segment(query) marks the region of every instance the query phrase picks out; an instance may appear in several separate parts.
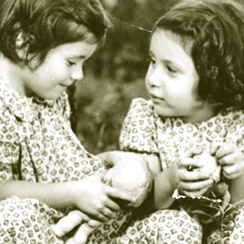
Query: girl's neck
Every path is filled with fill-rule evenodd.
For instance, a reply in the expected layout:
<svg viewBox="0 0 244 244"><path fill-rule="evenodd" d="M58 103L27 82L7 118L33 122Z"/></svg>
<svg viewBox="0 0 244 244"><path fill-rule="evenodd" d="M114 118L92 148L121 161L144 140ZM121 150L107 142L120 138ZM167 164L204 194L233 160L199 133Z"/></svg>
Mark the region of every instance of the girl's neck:
<svg viewBox="0 0 244 244"><path fill-rule="evenodd" d="M203 105L199 110L194 112L191 116L187 117L183 117L181 118L184 122L189 123L197 123L209 120L212 117L216 114L216 110L214 106L212 105L207 104L203 104Z"/></svg>

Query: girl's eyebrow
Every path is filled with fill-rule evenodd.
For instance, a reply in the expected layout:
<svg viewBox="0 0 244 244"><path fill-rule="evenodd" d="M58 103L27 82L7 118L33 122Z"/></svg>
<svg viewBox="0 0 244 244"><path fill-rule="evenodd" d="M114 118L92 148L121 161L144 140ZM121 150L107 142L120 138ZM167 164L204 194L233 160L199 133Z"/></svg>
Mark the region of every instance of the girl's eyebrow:
<svg viewBox="0 0 244 244"><path fill-rule="evenodd" d="M183 67L182 67L181 63L175 62L171 60L167 59L162 59L159 61L163 64L171 65L175 67L176 69L181 70L182 70ZM149 55L150 57L154 57L155 56L152 51L153 50L149 50Z"/></svg>
<svg viewBox="0 0 244 244"><path fill-rule="evenodd" d="M82 59L88 57L85 55L81 55L77 57L80 58Z"/></svg>
<svg viewBox="0 0 244 244"><path fill-rule="evenodd" d="M85 59L86 57L86 55L72 55L74 56L70 56L69 59Z"/></svg>
<svg viewBox="0 0 244 244"><path fill-rule="evenodd" d="M181 64L181 63L169 60L170 59L164 60L162 60L168 64L176 66L180 68Z"/></svg>
<svg viewBox="0 0 244 244"><path fill-rule="evenodd" d="M184 67L180 64L182 63L179 63L173 62L169 60L164 60L166 61L162 61L164 62L168 65L169 65L178 71L178 72L183 73L184 69Z"/></svg>

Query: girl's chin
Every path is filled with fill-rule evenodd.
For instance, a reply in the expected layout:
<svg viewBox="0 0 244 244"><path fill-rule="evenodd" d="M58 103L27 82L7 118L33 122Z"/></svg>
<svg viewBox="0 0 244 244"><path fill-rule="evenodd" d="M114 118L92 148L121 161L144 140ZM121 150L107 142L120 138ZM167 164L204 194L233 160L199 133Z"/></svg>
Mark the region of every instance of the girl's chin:
<svg viewBox="0 0 244 244"><path fill-rule="evenodd" d="M178 116L172 113L160 110L161 111L159 111L155 109L156 113L159 117L178 117Z"/></svg>

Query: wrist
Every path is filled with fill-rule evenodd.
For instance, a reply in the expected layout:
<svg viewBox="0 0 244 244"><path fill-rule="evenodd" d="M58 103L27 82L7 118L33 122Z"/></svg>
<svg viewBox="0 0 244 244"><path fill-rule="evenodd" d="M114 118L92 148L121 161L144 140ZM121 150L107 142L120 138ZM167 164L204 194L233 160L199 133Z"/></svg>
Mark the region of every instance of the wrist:
<svg viewBox="0 0 244 244"><path fill-rule="evenodd" d="M81 200L82 192L84 192L86 189L87 191L87 187L84 183L83 185L83 180L79 181L77 181L71 182L67 184L66 192L67 200L68 201L70 206L79 209L80 206L79 205Z"/></svg>
<svg viewBox="0 0 244 244"><path fill-rule="evenodd" d="M168 180L169 188L173 191L178 188L179 181L176 175L175 174L175 166L173 163L171 166L166 169L165 170L165 175L167 182Z"/></svg>

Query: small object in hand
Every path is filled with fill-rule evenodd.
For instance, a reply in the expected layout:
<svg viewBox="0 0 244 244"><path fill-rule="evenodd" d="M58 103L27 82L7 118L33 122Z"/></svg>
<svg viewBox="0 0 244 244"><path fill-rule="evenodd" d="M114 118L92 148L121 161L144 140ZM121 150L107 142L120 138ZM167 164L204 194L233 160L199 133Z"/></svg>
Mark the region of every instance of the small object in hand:
<svg viewBox="0 0 244 244"><path fill-rule="evenodd" d="M198 168L192 165L188 165L190 166L187 166L187 170L190 171L194 171L194 169Z"/></svg>
<svg viewBox="0 0 244 244"><path fill-rule="evenodd" d="M216 158L209 153L208 152L204 152L204 153L197 155L194 156L194 158L198 160L200 162L201 166L201 167L197 169L202 172L209 173L210 175L210 177L213 181L215 183L219 182L220 178L221 167L220 166L217 162Z"/></svg>
<svg viewBox="0 0 244 244"><path fill-rule="evenodd" d="M127 193L135 198L135 202L127 205L134 207L139 207L145 199L149 193L151 189L152 185L152 179L153 181L152 175L148 167L147 162L142 158L129 156L131 157L126 157L116 163L114 167L110 169L105 177L105 182L109 182L113 187Z"/></svg>
<svg viewBox="0 0 244 244"><path fill-rule="evenodd" d="M208 174L209 175L209 179L211 179L213 184L208 187L203 188L203 189L198 191L199 196L204 194L214 185L218 182L220 181L221 167L222 166L218 165L216 158L209 153L207 152L203 152L202 154L196 155L192 158L196 159L199 163L199 166L191 165L187 166L187 170L191 172L196 171L197 171ZM192 196L191 194L187 194L188 196Z"/></svg>

